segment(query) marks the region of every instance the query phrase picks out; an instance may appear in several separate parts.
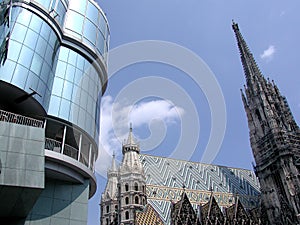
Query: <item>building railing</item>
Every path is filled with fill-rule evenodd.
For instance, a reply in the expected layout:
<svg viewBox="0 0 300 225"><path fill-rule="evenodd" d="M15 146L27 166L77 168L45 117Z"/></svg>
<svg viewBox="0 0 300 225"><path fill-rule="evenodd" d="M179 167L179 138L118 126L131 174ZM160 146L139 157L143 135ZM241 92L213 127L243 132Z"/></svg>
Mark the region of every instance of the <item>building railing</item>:
<svg viewBox="0 0 300 225"><path fill-rule="evenodd" d="M2 121L6 122L19 124L27 126L37 127L39 128L43 128L44 124L45 123L41 120L39 120L28 117L22 115L16 114L2 110L0 110L0 121Z"/></svg>
<svg viewBox="0 0 300 225"><path fill-rule="evenodd" d="M78 161L79 161L89 168L90 168L89 161L86 155L85 155L81 152L80 151L80 156L78 159L79 150L69 145L65 144L63 150L62 147L62 142L49 138L45 138L45 149L48 150L56 152L62 154L66 155Z"/></svg>

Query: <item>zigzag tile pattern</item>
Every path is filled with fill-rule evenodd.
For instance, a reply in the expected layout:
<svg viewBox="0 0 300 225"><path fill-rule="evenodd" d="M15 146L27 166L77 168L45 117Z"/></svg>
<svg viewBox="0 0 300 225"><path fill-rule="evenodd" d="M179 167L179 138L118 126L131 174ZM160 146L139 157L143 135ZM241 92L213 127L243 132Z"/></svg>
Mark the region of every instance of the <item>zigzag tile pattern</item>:
<svg viewBox="0 0 300 225"><path fill-rule="evenodd" d="M253 171L214 165L186 161L147 155L140 155L140 159L143 165L146 177L147 189L147 195L148 201L160 215L166 224L169 224L170 216L170 207L171 201L177 202L180 198L183 191L185 190L192 204L196 207L197 204L203 204L208 201L212 190L217 201L220 206L227 207L234 203L234 195L238 194L241 201L246 208L253 208L259 203L259 183Z"/></svg>

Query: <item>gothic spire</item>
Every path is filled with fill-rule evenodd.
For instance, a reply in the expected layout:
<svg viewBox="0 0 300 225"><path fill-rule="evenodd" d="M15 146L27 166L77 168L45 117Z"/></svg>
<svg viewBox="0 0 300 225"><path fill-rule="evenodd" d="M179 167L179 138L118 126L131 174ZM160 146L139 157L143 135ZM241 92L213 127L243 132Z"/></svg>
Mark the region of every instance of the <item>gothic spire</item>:
<svg viewBox="0 0 300 225"><path fill-rule="evenodd" d="M138 144L135 142L132 129L132 125L130 122L130 127L128 135L127 142L123 144L123 148L122 151L124 155L125 153L130 151L134 151L138 153L140 153L140 149Z"/></svg>
<svg viewBox="0 0 300 225"><path fill-rule="evenodd" d="M236 38L246 79L245 94L242 91L242 99L247 114L250 133L256 133L258 137L262 137L268 132L276 128L282 127L288 130L294 130L298 128L285 99L280 93L275 83L265 79L258 67L253 56L248 47L240 31L237 23L233 22L232 25Z"/></svg>

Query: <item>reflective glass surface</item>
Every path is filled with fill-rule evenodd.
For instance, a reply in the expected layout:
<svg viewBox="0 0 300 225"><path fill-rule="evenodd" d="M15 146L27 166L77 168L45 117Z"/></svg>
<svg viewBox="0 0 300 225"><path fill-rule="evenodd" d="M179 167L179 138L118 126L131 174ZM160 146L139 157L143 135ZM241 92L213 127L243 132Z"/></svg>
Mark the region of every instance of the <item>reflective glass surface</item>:
<svg viewBox="0 0 300 225"><path fill-rule="evenodd" d="M97 109L102 95L101 90L102 85L100 79L96 70L86 59L76 52L65 47L60 47L57 65L50 102L48 114L59 117L79 126L92 136L97 144L98 142L98 130L97 126L99 113Z"/></svg>
<svg viewBox="0 0 300 225"><path fill-rule="evenodd" d="M53 73L53 69L56 65L55 55L55 46L58 41L56 36L49 26L49 25L36 15L25 9L18 7L13 7L12 14L13 15L11 21L13 29L10 37L7 61L4 65L0 67L0 79L13 84L29 93L33 90L40 94L34 96L43 107L47 110L54 77Z"/></svg>

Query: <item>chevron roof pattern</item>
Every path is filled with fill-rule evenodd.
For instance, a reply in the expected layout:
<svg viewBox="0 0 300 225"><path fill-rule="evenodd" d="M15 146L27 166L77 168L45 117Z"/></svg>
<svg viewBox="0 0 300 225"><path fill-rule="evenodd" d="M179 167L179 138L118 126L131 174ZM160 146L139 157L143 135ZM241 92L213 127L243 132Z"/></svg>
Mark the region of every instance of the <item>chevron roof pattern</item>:
<svg viewBox="0 0 300 225"><path fill-rule="evenodd" d="M208 202L212 191L216 200L221 207L228 207L234 203L235 199L235 195L239 195L239 199L246 208L252 208L258 205L259 201L259 183L253 171L248 170L201 163L173 159L141 154L140 159L145 171L147 187L147 197L148 201L159 214L165 224L170 224L170 209L171 201L177 202L181 196L184 189L190 201L196 209L198 204L204 204Z"/></svg>
<svg viewBox="0 0 300 225"><path fill-rule="evenodd" d="M143 211L139 212L136 213L136 224L139 225L145 225L143 224L152 225L164 225L164 224L159 215L155 210L151 204L147 204L145 207L145 209Z"/></svg>

